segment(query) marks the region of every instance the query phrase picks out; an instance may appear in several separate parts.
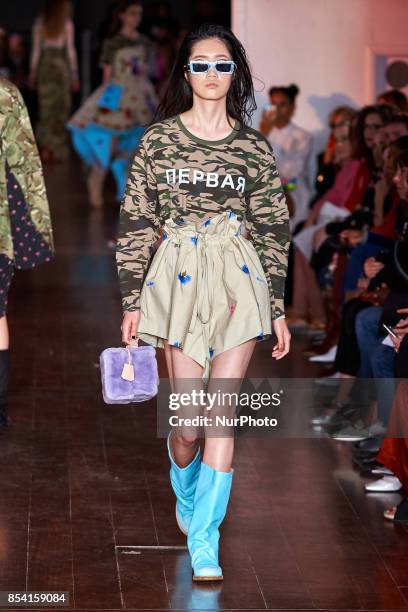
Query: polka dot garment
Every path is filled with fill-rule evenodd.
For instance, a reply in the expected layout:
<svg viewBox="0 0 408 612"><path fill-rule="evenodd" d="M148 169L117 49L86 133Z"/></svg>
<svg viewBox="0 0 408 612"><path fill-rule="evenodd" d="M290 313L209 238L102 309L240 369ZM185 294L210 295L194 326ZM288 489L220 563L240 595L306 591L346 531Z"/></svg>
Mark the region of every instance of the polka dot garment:
<svg viewBox="0 0 408 612"><path fill-rule="evenodd" d="M8 170L7 175L7 187L10 222L14 251L15 262L13 263L9 258L4 255L0 255L0 317L5 315L7 304L8 293L14 270L14 267L20 270L33 268L41 263L50 261L52 256L51 250L49 246L35 227L29 216L26 200L19 185L12 173Z"/></svg>

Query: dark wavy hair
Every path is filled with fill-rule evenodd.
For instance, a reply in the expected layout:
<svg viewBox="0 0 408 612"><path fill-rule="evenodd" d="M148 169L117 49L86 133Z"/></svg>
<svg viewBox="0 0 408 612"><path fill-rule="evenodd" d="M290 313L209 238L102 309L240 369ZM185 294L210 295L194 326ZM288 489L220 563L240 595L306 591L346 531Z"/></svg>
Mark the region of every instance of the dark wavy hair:
<svg viewBox="0 0 408 612"><path fill-rule="evenodd" d="M375 171L375 165L372 150L366 146L364 135L364 128L366 117L370 114L377 114L380 118L383 124L385 125L394 113L393 107L385 104L380 104L378 105L372 105L363 107L358 113L353 123L352 136L352 157L355 159L364 159L371 171Z"/></svg>
<svg viewBox="0 0 408 612"><path fill-rule="evenodd" d="M227 96L227 114L238 121L241 127L249 122L254 111L257 107L255 100L251 72L245 50L243 46L230 29L220 25L208 23L202 24L188 33L182 42L168 81L166 89L159 105L153 121L161 121L189 110L193 103L193 94L191 86L185 78L185 66L189 61L194 45L200 41L213 38L221 40L226 46L233 60L237 65Z"/></svg>
<svg viewBox="0 0 408 612"><path fill-rule="evenodd" d="M397 109L402 112L408 112L408 101L406 95L401 91L397 89L393 89L384 92L378 95L377 101L394 106Z"/></svg>
<svg viewBox="0 0 408 612"><path fill-rule="evenodd" d="M269 90L269 96L274 95L272 94L279 93L285 95L289 100L293 104L294 104L298 95L300 91L299 87L295 84L292 84L288 86L272 86Z"/></svg>
<svg viewBox="0 0 408 612"><path fill-rule="evenodd" d="M115 3L112 18L110 29L110 35L117 34L120 30L122 26L120 15L125 12L129 8L135 5L143 7L142 0L120 0Z"/></svg>

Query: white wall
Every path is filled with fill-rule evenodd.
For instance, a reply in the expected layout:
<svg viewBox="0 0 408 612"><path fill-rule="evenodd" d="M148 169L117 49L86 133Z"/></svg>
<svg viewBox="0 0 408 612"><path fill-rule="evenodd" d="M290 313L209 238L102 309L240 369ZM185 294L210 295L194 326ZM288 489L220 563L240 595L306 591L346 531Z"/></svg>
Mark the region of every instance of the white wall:
<svg viewBox="0 0 408 612"><path fill-rule="evenodd" d="M408 53L408 0L232 0L232 28L245 47L253 68L254 75L265 83L265 90L256 95L261 106L267 99L267 91L272 84L285 85L295 82L301 88L295 122L315 133L319 146L325 135L322 131L326 124L329 111L339 104L346 103L355 106L371 103L375 96L373 62L373 53ZM255 89L261 89L264 85L255 79ZM257 113L253 123L256 128L259 116Z"/></svg>

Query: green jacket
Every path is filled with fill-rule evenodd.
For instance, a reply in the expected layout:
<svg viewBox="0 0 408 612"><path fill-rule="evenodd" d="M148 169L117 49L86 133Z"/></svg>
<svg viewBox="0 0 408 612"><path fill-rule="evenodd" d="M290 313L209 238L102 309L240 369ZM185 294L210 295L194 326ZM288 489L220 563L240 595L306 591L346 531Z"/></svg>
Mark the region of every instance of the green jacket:
<svg viewBox="0 0 408 612"><path fill-rule="evenodd" d="M24 195L31 221L53 251L53 239L50 215L41 162L27 110L19 90L7 80L0 78L0 254L4 255L14 262L13 242L11 232L6 176L8 168L13 174L20 186Z"/></svg>

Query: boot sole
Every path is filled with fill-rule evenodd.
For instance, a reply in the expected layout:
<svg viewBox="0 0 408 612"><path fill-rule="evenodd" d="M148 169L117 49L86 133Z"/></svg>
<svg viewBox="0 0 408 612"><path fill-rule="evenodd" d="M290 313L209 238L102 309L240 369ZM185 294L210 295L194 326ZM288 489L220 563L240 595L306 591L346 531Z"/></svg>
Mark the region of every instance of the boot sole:
<svg viewBox="0 0 408 612"><path fill-rule="evenodd" d="M197 576L193 575L193 581L219 581L223 580L223 575L219 576Z"/></svg>

